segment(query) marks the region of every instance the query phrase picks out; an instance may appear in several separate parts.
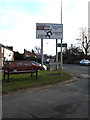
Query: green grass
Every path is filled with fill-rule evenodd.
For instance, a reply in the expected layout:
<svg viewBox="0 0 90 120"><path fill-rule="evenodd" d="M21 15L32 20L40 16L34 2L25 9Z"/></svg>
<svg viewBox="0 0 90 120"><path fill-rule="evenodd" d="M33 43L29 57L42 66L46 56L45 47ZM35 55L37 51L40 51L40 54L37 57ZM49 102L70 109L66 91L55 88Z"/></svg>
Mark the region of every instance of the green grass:
<svg viewBox="0 0 90 120"><path fill-rule="evenodd" d="M10 75L10 82L5 81L7 80L2 80L2 93L5 94L9 93L10 92L18 90L23 89L30 87L34 87L42 85L52 84L58 82L65 80L67 80L71 78L71 75L64 71L62 71L60 75L59 75L57 71L55 71L51 76L48 71L39 71L38 73L38 77L36 80L35 75L34 73L32 78L31 76L30 78L30 74L24 74Z"/></svg>

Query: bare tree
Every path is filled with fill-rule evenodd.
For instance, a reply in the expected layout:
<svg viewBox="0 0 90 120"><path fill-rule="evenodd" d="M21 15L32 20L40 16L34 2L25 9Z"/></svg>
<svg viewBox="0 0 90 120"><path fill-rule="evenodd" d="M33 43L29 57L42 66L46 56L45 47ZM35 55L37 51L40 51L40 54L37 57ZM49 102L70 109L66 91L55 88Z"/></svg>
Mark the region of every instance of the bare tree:
<svg viewBox="0 0 90 120"><path fill-rule="evenodd" d="M86 56L86 58L89 52L90 42L89 36L88 38L89 34L88 36L88 31L86 27L82 27L81 29L80 27L80 34L78 39L77 39L79 44L81 45L82 49L83 49Z"/></svg>

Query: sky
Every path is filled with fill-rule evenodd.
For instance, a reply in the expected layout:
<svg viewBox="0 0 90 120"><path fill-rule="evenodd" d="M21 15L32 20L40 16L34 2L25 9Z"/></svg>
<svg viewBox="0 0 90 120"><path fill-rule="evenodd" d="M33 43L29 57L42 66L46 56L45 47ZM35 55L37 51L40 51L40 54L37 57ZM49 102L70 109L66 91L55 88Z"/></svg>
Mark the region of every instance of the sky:
<svg viewBox="0 0 90 120"><path fill-rule="evenodd" d="M29 51L30 51L35 48L35 46L42 48L41 47L41 41L40 39L36 39L36 23L50 23L61 24L61 0L0 0L0 43L4 44L2 45L13 46L14 51L19 51L17 52L23 53L25 49ZM79 28L82 27L88 27L88 4L89 0L62 0L62 14L63 34L63 43L67 43L68 44L68 48L71 44L77 45L77 43L76 39L78 38L79 34ZM53 55L57 54L56 53L56 40L54 39L44 39L43 42L43 47L44 45L43 52L44 54ZM58 39L58 43L62 42L60 41L62 40ZM58 53L60 50L60 48L58 48Z"/></svg>

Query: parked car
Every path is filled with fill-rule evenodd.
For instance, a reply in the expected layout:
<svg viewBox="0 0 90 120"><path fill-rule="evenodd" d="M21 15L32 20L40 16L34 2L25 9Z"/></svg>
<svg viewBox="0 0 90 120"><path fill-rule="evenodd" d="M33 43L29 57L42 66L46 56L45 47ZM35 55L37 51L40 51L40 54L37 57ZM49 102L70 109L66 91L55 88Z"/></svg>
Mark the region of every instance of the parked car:
<svg viewBox="0 0 90 120"><path fill-rule="evenodd" d="M47 59L46 62L46 64L49 64L50 60L51 59Z"/></svg>
<svg viewBox="0 0 90 120"><path fill-rule="evenodd" d="M90 61L88 60L84 60L86 59L80 61L80 65L90 65Z"/></svg>
<svg viewBox="0 0 90 120"><path fill-rule="evenodd" d="M38 68L38 70L41 70L41 64L34 61L31 61L34 66ZM44 64L43 66L43 70L47 70L47 68Z"/></svg>

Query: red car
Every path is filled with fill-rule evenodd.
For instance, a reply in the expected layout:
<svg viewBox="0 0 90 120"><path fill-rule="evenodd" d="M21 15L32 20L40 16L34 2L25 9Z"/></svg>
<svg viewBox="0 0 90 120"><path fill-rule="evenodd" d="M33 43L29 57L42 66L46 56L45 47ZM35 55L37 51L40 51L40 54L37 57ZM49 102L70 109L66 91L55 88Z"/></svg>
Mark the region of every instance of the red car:
<svg viewBox="0 0 90 120"><path fill-rule="evenodd" d="M38 68L38 70L41 70L41 64L34 61L31 61L34 66ZM43 70L47 70L47 68L44 64L43 66Z"/></svg>

